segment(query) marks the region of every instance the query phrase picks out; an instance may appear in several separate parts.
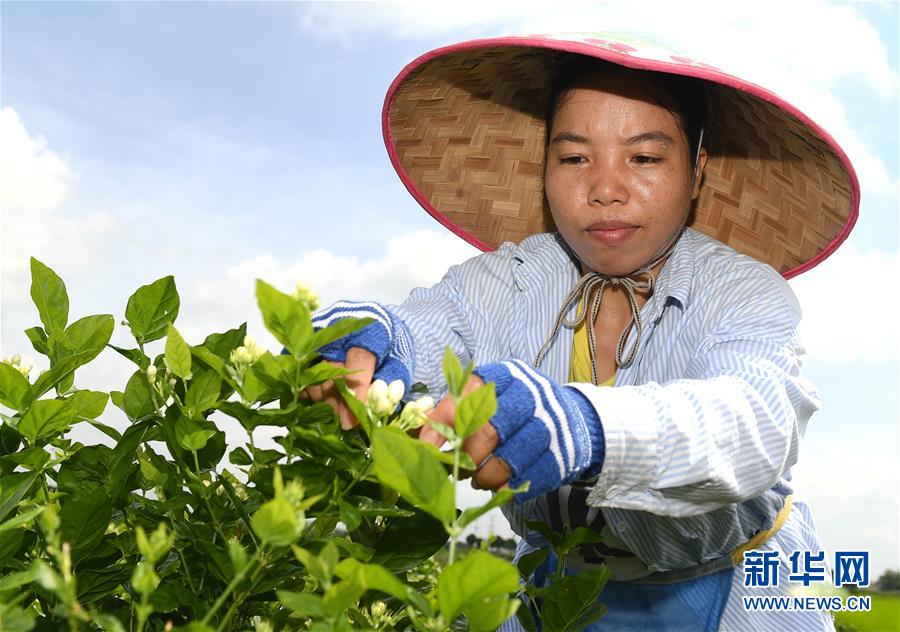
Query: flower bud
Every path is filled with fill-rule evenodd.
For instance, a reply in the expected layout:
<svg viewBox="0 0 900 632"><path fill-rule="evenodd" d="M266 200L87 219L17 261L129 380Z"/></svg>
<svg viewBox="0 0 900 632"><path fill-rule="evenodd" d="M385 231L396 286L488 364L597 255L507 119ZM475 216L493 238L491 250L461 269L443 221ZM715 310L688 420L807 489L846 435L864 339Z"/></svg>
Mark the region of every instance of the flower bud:
<svg viewBox="0 0 900 632"><path fill-rule="evenodd" d="M389 384L387 393L390 401L396 406L402 399L405 392L405 386L401 380L394 380Z"/></svg>
<svg viewBox="0 0 900 632"><path fill-rule="evenodd" d="M12 356L11 360L11 364L14 366L18 366L21 362L21 358L19 354L16 354Z"/></svg>
<svg viewBox="0 0 900 632"><path fill-rule="evenodd" d="M310 311L315 311L319 306L319 299L318 295L309 285L302 281L297 281L294 296L299 300L305 303Z"/></svg>
<svg viewBox="0 0 900 632"><path fill-rule="evenodd" d="M415 410L423 414L426 414L430 412L434 409L435 405L434 399L430 396L426 396L428 395L422 397L414 402Z"/></svg>
<svg viewBox="0 0 900 632"><path fill-rule="evenodd" d="M29 365L20 366L16 367L21 374L25 377L27 378L30 372L33 367L29 363Z"/></svg>
<svg viewBox="0 0 900 632"><path fill-rule="evenodd" d="M376 379L370 386L367 393L367 399L370 405L370 406L380 399L386 397L388 392L388 386L384 380Z"/></svg>
<svg viewBox="0 0 900 632"><path fill-rule="evenodd" d="M385 614L387 609L385 603L381 601L375 601L371 606L371 612L373 616L377 619L381 619Z"/></svg>
<svg viewBox="0 0 900 632"><path fill-rule="evenodd" d="M151 364L147 369L147 374L148 378L151 382L155 381L157 374L157 367Z"/></svg>
<svg viewBox="0 0 900 632"><path fill-rule="evenodd" d="M170 388L174 389L176 385L176 381L173 377L172 379L170 379L168 383Z"/></svg>

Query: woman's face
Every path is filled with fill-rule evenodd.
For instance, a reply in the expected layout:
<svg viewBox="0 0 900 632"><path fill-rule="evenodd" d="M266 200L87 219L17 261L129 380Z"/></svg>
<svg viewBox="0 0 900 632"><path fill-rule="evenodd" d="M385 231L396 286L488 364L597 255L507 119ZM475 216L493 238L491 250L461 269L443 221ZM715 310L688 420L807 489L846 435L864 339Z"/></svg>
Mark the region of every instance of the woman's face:
<svg viewBox="0 0 900 632"><path fill-rule="evenodd" d="M561 97L549 135L545 180L546 193L557 228L587 269L609 275L626 275L649 263L659 255L669 239L685 223L692 200L698 195L701 172L706 160L705 149L700 156L700 167L693 179L687 142L672 113L657 103L638 82L629 82L626 75L588 77Z"/></svg>

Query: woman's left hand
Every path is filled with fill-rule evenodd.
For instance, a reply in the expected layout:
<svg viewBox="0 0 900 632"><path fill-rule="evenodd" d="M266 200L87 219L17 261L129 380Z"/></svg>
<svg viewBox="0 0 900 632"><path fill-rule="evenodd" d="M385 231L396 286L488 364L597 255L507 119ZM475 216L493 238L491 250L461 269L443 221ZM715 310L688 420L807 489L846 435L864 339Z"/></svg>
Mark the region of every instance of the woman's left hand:
<svg viewBox="0 0 900 632"><path fill-rule="evenodd" d="M474 486L488 489L499 489L509 485L517 487L528 480L530 488L521 498L538 496L582 477L597 474L602 466L605 448L602 426L598 415L586 397L573 387L557 384L541 372L518 360L481 365L474 372L464 390L464 395L487 382L495 382L498 410L491 421L464 442L464 449L479 467L473 477ZM454 423L455 407L452 397L446 396L430 414L431 419L450 425ZM434 429L426 426L419 435L421 439L439 446L445 441Z"/></svg>

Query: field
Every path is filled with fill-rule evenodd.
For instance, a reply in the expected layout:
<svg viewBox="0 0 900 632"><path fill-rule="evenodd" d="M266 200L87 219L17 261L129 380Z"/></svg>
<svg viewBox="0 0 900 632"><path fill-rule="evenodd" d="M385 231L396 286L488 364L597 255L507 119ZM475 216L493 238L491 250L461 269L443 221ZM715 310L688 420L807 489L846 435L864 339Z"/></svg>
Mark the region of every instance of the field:
<svg viewBox="0 0 900 632"><path fill-rule="evenodd" d="M870 612L841 612L836 614L836 618L841 622L848 624L860 632L889 632L900 631L900 594L892 593L874 593L872 597L872 607Z"/></svg>

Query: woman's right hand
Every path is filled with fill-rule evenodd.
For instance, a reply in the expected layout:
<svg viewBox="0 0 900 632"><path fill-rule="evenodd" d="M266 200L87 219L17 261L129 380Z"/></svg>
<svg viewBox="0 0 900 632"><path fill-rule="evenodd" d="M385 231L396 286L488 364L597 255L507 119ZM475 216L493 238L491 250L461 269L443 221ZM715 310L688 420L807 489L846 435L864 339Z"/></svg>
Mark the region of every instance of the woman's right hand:
<svg viewBox="0 0 900 632"><path fill-rule="evenodd" d="M347 350L344 362L336 361L326 361L332 365L346 368L354 372L343 378L351 391L362 401L366 401L367 392L374 378L376 363L376 356L371 352L361 347L352 347ZM346 430L359 425L359 421L352 414L334 382L330 380L320 385L312 386L306 389L305 393L312 402L324 402L333 408L339 417L342 428Z"/></svg>
<svg viewBox="0 0 900 632"><path fill-rule="evenodd" d="M328 307L320 310L313 315L312 322L315 329L321 329L345 318L369 318L374 322L322 347L319 352L324 359L335 366L341 366L355 372L344 377L348 386L361 401L366 401L367 391L374 379L382 379L386 382L401 380L407 392L410 388L414 365L412 337L404 322L386 306L373 302L340 301ZM342 427L348 429L359 424L350 412L332 380L319 386L308 388L306 393L311 401L321 401L328 404L338 413Z"/></svg>

